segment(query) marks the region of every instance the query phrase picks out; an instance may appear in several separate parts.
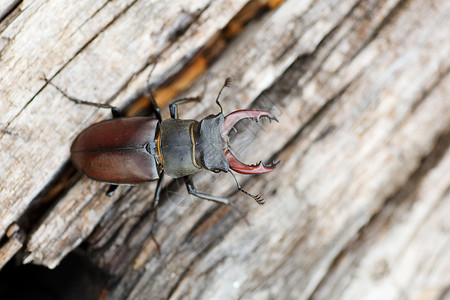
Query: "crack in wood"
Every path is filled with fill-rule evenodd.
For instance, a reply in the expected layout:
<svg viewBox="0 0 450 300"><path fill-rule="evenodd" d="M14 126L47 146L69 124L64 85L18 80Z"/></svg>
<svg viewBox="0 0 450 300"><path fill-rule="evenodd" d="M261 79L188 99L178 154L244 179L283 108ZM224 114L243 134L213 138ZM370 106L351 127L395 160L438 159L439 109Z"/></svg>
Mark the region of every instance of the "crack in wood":
<svg viewBox="0 0 450 300"><path fill-rule="evenodd" d="M16 0L10 4L4 11L0 13L0 23L2 22L11 14L17 9L22 2L22 0Z"/></svg>
<svg viewBox="0 0 450 300"><path fill-rule="evenodd" d="M382 20L371 32L364 40L360 45L360 46L356 48L352 55L348 59L348 61L352 61L354 58L360 54L362 50L366 48L370 43L377 38L380 33L386 26L390 24L391 20L395 19L395 17L400 13L402 9L410 0L399 0L394 6ZM365 16L370 22L371 18L370 14L374 10L367 10L365 12ZM380 0L373 3L374 8L376 4L384 2L383 0ZM366 1L362 1L361 4L370 3Z"/></svg>

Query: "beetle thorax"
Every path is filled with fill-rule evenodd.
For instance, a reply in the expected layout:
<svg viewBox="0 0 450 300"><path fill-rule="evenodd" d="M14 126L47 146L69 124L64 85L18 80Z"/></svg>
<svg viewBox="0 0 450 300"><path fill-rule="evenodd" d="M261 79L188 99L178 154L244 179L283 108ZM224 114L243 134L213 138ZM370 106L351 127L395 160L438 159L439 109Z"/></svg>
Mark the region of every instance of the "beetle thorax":
<svg viewBox="0 0 450 300"><path fill-rule="evenodd" d="M225 157L225 152L224 148L226 144L222 137L221 131L224 118L223 113L216 116L209 116L199 122L192 120L170 119L165 120L161 123L159 145L158 149L162 162L162 166L166 174L176 178L196 173L204 168L215 172L222 171L228 171L229 165Z"/></svg>

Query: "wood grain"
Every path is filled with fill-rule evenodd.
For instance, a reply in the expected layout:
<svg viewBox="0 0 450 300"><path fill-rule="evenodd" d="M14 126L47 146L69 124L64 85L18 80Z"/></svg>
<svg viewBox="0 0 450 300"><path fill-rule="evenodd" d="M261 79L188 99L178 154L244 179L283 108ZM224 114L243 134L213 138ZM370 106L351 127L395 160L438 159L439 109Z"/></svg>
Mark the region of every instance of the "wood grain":
<svg viewBox="0 0 450 300"><path fill-rule="evenodd" d="M16 251L20 260L53 268L74 248L88 255L93 264L115 279L105 288L102 297L113 299L216 299L356 299L434 299L448 297L450 262L448 252L450 220L445 216L449 209L450 83L449 3L442 0L297 1L192 1L124 1L43 1L23 2L1 24L0 73L1 144L0 160L4 170L0 176L0 233L16 222L27 235L10 254L11 235L4 237L1 251L9 260ZM265 194L266 204L259 206L237 190L230 175L204 172L192 177L199 191L230 198L246 213L252 226L247 226L232 208L189 197L181 181L166 179L155 235L163 252L159 254L150 234L153 215L148 213L156 184L120 188L112 198L104 196L106 185L73 175L66 165L71 141L87 126L109 116L107 111L73 104L40 78L44 75L78 98L124 106L137 99L127 110L130 115L149 103L143 95L154 56L161 56L150 80L161 107L175 97L200 95L208 73L213 75L201 104L180 106L181 118L200 118L219 111L214 100L226 76L235 79L232 87L226 89L221 102L226 112L249 107L268 110L281 122L261 125L243 120L232 137L233 149L244 162L283 160L275 172L255 177L237 176L246 191Z"/></svg>

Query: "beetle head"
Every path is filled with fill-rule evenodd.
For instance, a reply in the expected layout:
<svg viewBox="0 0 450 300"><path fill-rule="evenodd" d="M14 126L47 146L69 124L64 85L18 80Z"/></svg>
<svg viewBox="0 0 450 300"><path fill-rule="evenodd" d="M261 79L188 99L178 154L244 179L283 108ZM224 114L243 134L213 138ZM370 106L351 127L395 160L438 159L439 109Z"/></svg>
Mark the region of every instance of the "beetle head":
<svg viewBox="0 0 450 300"><path fill-rule="evenodd" d="M230 170L243 174L261 174L269 172L276 168L280 162L268 164L259 163L252 165L245 164L238 160L232 153L230 149L228 136L230 131L236 123L243 119L250 119L259 122L260 119L266 118L270 121L274 120L278 122L275 116L267 112L259 110L238 110L231 113L224 117L222 107L219 101L220 96L224 88L230 86L232 81L231 78L227 78L216 99L216 102L220 108L220 113L206 118L200 122L200 136L207 138L203 140L208 142L203 144L203 149L199 151L202 155L200 155L203 159L203 167L209 170L216 172L222 171L230 173L233 177L239 190L245 194L253 198L258 204L262 205L265 202L261 195L254 195L249 193L242 188L236 178ZM216 139L222 139L221 143L215 143Z"/></svg>

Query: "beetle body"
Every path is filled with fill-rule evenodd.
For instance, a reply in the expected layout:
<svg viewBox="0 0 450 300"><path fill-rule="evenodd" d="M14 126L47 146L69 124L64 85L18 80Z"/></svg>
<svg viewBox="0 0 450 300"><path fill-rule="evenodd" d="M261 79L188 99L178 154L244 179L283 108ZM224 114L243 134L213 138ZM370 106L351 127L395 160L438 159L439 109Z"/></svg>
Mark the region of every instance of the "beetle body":
<svg viewBox="0 0 450 300"><path fill-rule="evenodd" d="M196 173L203 169L207 169L215 172L222 171L226 172L230 169L224 153L225 142L222 137L220 128L222 127L224 118L223 113L215 116L210 116L199 122L194 120L169 119L159 122L157 118L147 117L119 118L97 123L86 129L77 137L71 148L71 157L74 164L77 168L91 179L116 184L135 184L157 180L162 170L171 177L178 178Z"/></svg>
<svg viewBox="0 0 450 300"><path fill-rule="evenodd" d="M260 111L250 110L248 111L235 111L225 118L222 113L209 116L199 122L195 120L169 119L159 122L158 118L146 117L118 118L97 123L86 129L77 137L71 148L71 157L74 164L78 169L92 179L115 184L135 184L157 180L161 171L174 178L184 177L198 172L205 169L215 172L228 172L230 167L237 172L247 174L258 174L270 171L277 165L265 166L261 163L251 166L243 164L236 159L228 149L227 135L230 128L239 120L243 118L253 118L256 112L256 119L263 117L273 118L270 114ZM234 117L227 123L223 121L230 116Z"/></svg>
<svg viewBox="0 0 450 300"><path fill-rule="evenodd" d="M160 110L149 87L148 91L156 117L140 117L122 118L118 108L107 104L96 103L78 99L68 95L49 80L44 78L47 83L52 85L66 97L75 103L111 109L114 118L92 125L80 133L73 143L71 149L71 159L77 169L90 178L99 181L106 182L111 184L107 192L108 197L112 195L118 184L138 184L158 180L153 205L154 209L159 201L164 173L175 178L183 177L189 193L201 198L232 206L245 218L235 204L227 199L197 192L189 176L204 169L214 172L230 172L233 176L240 191L253 198L258 204L263 204L263 198L259 195L255 196L243 190L231 171L244 174L260 174L269 172L278 166L279 162L266 165L261 162L253 165L247 165L239 161L232 153L230 149L228 135L233 126L242 119L251 119L258 121L262 118L278 121L272 114L259 110L237 110L224 117L219 100L220 95L223 89L231 84L231 79L227 78L215 101L221 109L220 113L206 117L200 121L179 119L177 105L191 101L199 101L200 97L192 98L185 98L177 100L169 106L171 119L161 120Z"/></svg>

